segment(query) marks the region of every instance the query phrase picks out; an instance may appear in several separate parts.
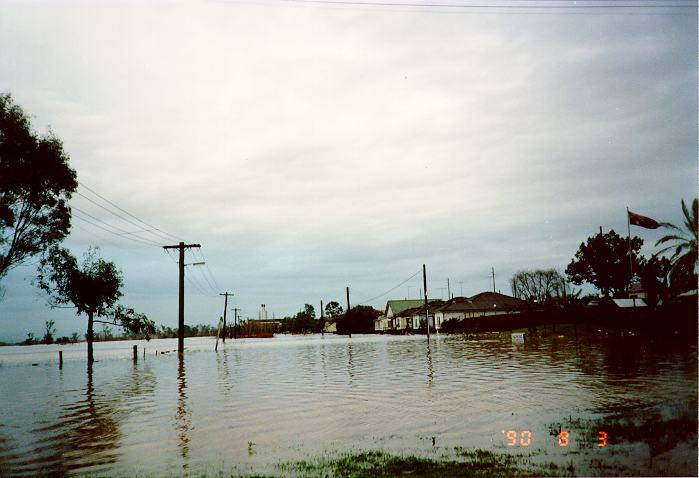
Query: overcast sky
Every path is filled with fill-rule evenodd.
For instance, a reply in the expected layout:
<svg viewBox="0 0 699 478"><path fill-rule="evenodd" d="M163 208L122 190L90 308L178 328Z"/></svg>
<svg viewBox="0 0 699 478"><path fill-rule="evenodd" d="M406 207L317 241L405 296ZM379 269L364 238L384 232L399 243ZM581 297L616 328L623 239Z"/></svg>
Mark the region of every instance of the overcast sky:
<svg viewBox="0 0 699 478"><path fill-rule="evenodd" d="M96 227L97 218L127 233L138 229L86 199L108 206L93 191L171 236L170 241L145 232L139 236L162 246L180 239L201 244L207 266L187 267L186 322L215 324L223 311L222 291L230 291L243 316L256 317L261 303L278 317L295 313L306 303L344 301L345 287L350 286L352 304L362 303L400 284L427 264L429 297L445 297L447 277L453 293L470 295L489 289L491 267L495 268L497 289L510 294L509 279L520 268L565 268L582 241L602 228L626 235L626 208L661 221L681 222L680 200L690 201L697 193L697 8L613 8L583 9L442 8L323 4L269 0L262 2L0 2L0 91L10 92L42 133L49 126L60 137L82 184L72 203L81 212L65 245L80 256L92 243L124 272L124 303L171 327L177 324L177 265L161 247L134 242ZM56 320L59 335L84 334L87 321L70 310L49 309L45 295L32 285L36 258L3 279L4 298L0 302L0 340L21 341L30 330L42 336L44 320ZM387 299L418 297L422 279L419 275L369 304L382 309ZM662 232L635 228L649 255ZM568 2L498 2L502 5L572 5ZM188 252L186 262L201 261L201 255Z"/></svg>

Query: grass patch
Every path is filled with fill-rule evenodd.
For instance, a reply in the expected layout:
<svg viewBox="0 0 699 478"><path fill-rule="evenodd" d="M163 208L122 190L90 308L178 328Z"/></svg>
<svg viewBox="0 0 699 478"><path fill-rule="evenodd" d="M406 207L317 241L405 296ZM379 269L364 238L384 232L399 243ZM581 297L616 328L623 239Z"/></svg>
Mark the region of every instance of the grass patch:
<svg viewBox="0 0 699 478"><path fill-rule="evenodd" d="M685 409L681 409L679 414L669 417L663 417L659 412L649 411L640 417L634 416L630 413L620 413L601 419L586 419L569 417L561 423L553 423L549 425L549 431L552 436L556 436L561 429L576 431L590 445L596 446L599 430L607 433L609 444L630 443L646 443L649 447L651 456L658 455L672 449L682 442L691 442L696 449L698 422L696 412L691 405Z"/></svg>
<svg viewBox="0 0 699 478"><path fill-rule="evenodd" d="M326 477L357 478L402 476L421 477L481 477L504 476L559 476L571 473L570 469L562 469L553 463L542 465L535 465L521 455L498 454L483 450L467 450L455 447L453 458L436 459L414 456L400 456L378 451L365 451L341 455L335 458L312 461L301 461L282 464L279 468L282 473L308 477Z"/></svg>

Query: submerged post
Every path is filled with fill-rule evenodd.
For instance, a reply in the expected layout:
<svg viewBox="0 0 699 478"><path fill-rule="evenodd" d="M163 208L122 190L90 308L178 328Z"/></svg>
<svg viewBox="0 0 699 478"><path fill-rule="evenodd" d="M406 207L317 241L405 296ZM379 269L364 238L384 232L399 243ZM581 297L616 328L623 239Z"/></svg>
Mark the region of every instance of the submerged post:
<svg viewBox="0 0 699 478"><path fill-rule="evenodd" d="M430 334L429 314L428 309L427 288L426 281L426 267L423 263L423 276L424 298L424 303L426 319L427 333L427 338L429 342Z"/></svg>
<svg viewBox="0 0 699 478"><path fill-rule="evenodd" d="M351 338L351 325L349 321L350 301L349 291L349 287L347 285L346 290L346 298L347 304L346 319L345 321L347 325L348 330L349 338Z"/></svg>
<svg viewBox="0 0 699 478"><path fill-rule="evenodd" d="M133 358L134 362L137 362L138 358L137 349L137 345L133 345Z"/></svg>
<svg viewBox="0 0 699 478"><path fill-rule="evenodd" d="M63 365L63 351L59 351L59 369L62 369Z"/></svg>

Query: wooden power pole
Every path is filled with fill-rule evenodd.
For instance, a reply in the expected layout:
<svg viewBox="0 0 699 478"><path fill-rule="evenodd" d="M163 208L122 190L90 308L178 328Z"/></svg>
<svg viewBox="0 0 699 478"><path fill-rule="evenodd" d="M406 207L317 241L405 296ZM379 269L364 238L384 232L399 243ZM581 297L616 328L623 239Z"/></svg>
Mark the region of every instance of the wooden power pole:
<svg viewBox="0 0 699 478"><path fill-rule="evenodd" d="M184 251L188 248L197 248L202 247L198 244L186 244L180 241L178 245L163 246L164 249L179 249L179 260L178 264L179 268L179 296L178 319L178 354L183 354L184 350L184 269L185 265L184 260Z"/></svg>
<svg viewBox="0 0 699 478"><path fill-rule="evenodd" d="M237 312L241 309L235 308L234 309L234 321L233 338L236 339L237 339Z"/></svg>
<svg viewBox="0 0 699 478"><path fill-rule="evenodd" d="M346 320L347 325L348 329L349 338L351 338L351 327L349 321L349 317L350 303L349 288L347 285L346 290L346 299L347 303Z"/></svg>
<svg viewBox="0 0 699 478"><path fill-rule="evenodd" d="M427 336L428 342L430 338L430 328L429 319L428 306L426 278L426 267L423 263L423 275L424 297L424 304L426 316Z"/></svg>
<svg viewBox="0 0 699 478"><path fill-rule="evenodd" d="M223 325L223 343L225 344L227 330L226 325L226 313L227 309L228 295L232 296L235 295L231 293L229 294L226 290L226 292L222 294L218 294L225 297L224 304Z"/></svg>

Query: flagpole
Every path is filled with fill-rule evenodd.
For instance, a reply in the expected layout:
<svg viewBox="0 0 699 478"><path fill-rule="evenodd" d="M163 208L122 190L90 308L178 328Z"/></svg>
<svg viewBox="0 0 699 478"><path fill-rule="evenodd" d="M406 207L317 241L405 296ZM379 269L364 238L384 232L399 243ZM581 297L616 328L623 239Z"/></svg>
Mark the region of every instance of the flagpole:
<svg viewBox="0 0 699 478"><path fill-rule="evenodd" d="M630 230L630 224L629 209L627 205L627 219L628 245L629 255L630 271L631 275L630 278L630 282L634 281L633 280L633 270L632 253L631 249Z"/></svg>

